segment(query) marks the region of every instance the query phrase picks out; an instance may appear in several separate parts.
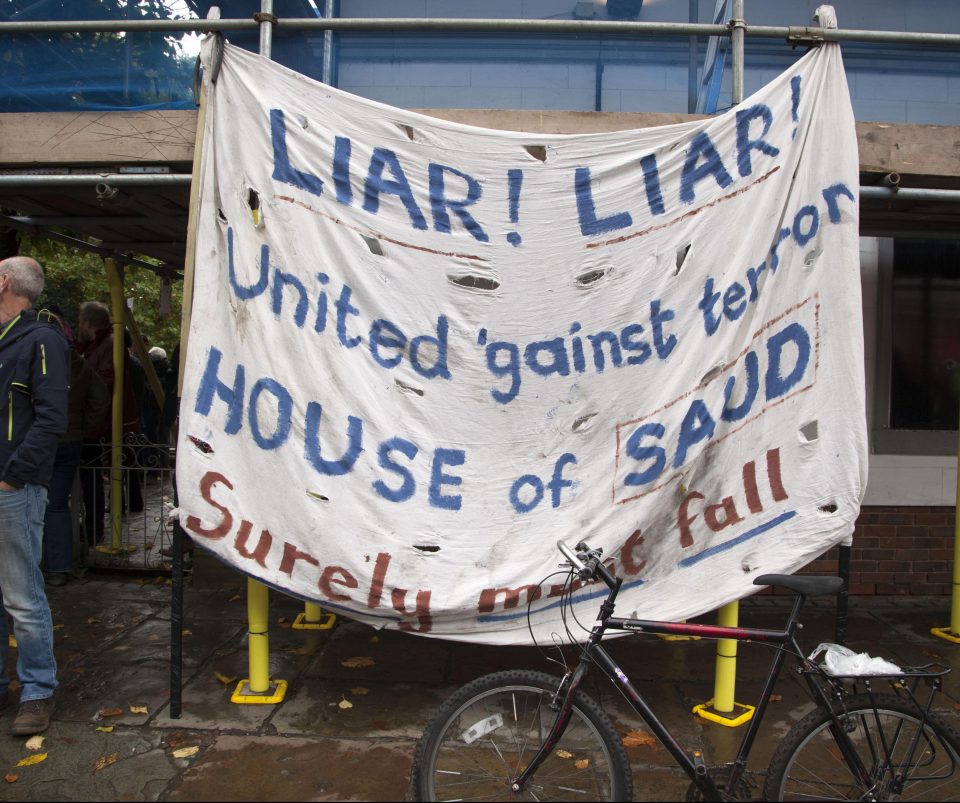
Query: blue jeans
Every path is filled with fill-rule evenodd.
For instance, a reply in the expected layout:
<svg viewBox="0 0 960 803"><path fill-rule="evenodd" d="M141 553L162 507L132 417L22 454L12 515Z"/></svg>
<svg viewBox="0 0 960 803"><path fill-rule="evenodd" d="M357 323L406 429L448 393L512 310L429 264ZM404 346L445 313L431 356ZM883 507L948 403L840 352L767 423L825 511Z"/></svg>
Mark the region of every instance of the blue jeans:
<svg viewBox="0 0 960 803"><path fill-rule="evenodd" d="M69 573L73 567L73 524L69 504L77 469L81 462L82 442L62 441L58 446L51 480L44 522L43 549L43 564L45 571L53 573Z"/></svg>
<svg viewBox="0 0 960 803"><path fill-rule="evenodd" d="M21 689L21 702L51 697L56 687L56 664L53 651L53 631L51 614L44 590L44 581L40 566L42 550L43 522L48 490L38 485L28 484L18 490L0 490L0 591L2 598L0 609L0 693L8 688L10 679L6 669L8 653L8 634L6 614L11 616L18 648L17 671Z"/></svg>

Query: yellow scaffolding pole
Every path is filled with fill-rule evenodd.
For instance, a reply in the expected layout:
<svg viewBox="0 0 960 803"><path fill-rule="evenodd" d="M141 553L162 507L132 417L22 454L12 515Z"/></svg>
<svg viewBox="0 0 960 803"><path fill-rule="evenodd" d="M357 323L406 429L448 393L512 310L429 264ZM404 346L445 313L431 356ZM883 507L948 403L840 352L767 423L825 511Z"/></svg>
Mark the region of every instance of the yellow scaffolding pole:
<svg viewBox="0 0 960 803"><path fill-rule="evenodd" d="M931 633L935 636L954 643L960 643L960 439L958 439L957 468L957 482L955 507L954 549L952 583L952 599L950 625L947 627L931 628Z"/></svg>
<svg viewBox="0 0 960 803"><path fill-rule="evenodd" d="M247 582L248 634L248 648L249 678L240 681L231 698L232 702L240 704L276 704L284 699L288 681L282 680L271 681L269 671L269 590L265 585L248 576Z"/></svg>
<svg viewBox="0 0 960 803"><path fill-rule="evenodd" d="M96 547L97 551L109 554L118 554L126 551L122 544L122 521L123 503L122 480L123 397L125 364L124 355L125 349L123 331L123 311L125 304L123 296L123 282L115 262L112 258L104 258L103 263L110 292L113 335L113 356L114 382L112 396L110 484L110 527L111 535L110 544Z"/></svg>
<svg viewBox="0 0 960 803"><path fill-rule="evenodd" d="M729 727L736 727L750 720L754 712L754 707L735 703L737 641L732 639L719 639L717 643L714 697L706 703L695 706L692 712L705 719ZM736 627L738 623L739 603L735 601L721 608L718 613L718 625L725 627Z"/></svg>

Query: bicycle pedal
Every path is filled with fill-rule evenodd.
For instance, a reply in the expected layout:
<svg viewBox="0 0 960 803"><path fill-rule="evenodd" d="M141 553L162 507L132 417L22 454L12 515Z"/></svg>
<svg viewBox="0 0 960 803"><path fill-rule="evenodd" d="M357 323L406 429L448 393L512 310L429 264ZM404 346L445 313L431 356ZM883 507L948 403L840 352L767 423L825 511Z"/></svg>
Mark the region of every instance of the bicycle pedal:
<svg viewBox="0 0 960 803"><path fill-rule="evenodd" d="M706 765L701 751L694 750L691 757L696 772L698 776L705 776L707 773Z"/></svg>

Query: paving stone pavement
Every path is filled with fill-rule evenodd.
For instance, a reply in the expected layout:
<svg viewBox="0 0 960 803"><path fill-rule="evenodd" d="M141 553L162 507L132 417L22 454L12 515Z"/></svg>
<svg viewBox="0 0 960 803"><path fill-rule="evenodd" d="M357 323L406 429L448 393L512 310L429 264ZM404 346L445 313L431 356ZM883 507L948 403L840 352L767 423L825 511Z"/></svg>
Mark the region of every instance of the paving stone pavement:
<svg viewBox="0 0 960 803"><path fill-rule="evenodd" d="M294 630L291 625L304 604L278 593L270 593L270 674L289 683L283 701L269 705L238 705L229 701L238 681L248 675L245 579L209 556L198 553L184 591L182 707L180 717L170 717L171 586L166 576L90 573L48 593L54 617L60 684L54 718L39 750L30 750L25 739L7 734L14 707L0 714L0 800L168 800L173 801L402 800L407 794L410 766L417 739L437 706L461 683L491 671L509 668L555 669L538 649L469 645L383 631L341 618L331 631ZM613 641L610 649L684 744L702 750L712 765L731 760L743 729L708 723L691 715L691 707L712 697L715 644L708 641L670 642L646 636ZM907 665L937 661L960 668L960 646L930 636L929 628L949 625L950 599L946 597L851 598L848 628L848 646ZM637 800L683 800L688 781L659 746L641 744L628 750L634 770ZM763 770L777 742L806 710L798 682L784 675L754 751L750 767ZM738 660L737 701L754 702L770 655L767 647L741 644ZM740 624L776 628L788 613L785 597L759 596L742 601ZM834 640L835 602L819 599L807 603L803 646ZM610 685L591 686L622 734L642 726ZM940 710L960 728L960 673L948 680Z"/></svg>

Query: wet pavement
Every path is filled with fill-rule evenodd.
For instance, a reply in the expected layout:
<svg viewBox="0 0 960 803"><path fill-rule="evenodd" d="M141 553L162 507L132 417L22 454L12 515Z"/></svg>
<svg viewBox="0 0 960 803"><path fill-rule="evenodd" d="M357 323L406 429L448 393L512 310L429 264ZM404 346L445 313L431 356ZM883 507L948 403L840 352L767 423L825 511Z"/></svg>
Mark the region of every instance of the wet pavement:
<svg viewBox="0 0 960 803"><path fill-rule="evenodd" d="M0 800L166 800L175 801L400 800L406 797L415 742L437 706L461 683L491 671L510 668L557 670L537 649L468 645L379 630L340 618L328 632L292 628L304 604L277 593L270 594L270 675L289 684L282 702L265 705L232 703L231 695L248 672L245 579L209 556L198 554L184 587L182 715L170 718L170 585L166 576L92 573L48 592L54 618L60 683L54 720L37 750L7 733L14 708L0 715ZM611 651L685 747L702 749L710 765L731 760L744 730L707 722L690 714L692 707L713 697L715 642L667 641L648 636L610 641ZM949 597L850 598L848 646L907 665L938 661L960 669L960 646L931 636L929 628L949 626ZM609 684L596 684L588 691L603 704L622 734L638 731L627 751L633 763L636 800L676 800L684 797L688 782L661 747L644 737L644 727ZM795 678L783 675L752 755L751 769L763 770L779 740L810 705ZM761 645L740 645L736 701L751 704L759 693L771 652ZM833 599L809 601L801 644L810 651L821 641L833 641L836 621ZM740 624L753 627L779 627L789 611L786 597L758 596L742 602ZM938 708L960 728L960 672L949 678Z"/></svg>

